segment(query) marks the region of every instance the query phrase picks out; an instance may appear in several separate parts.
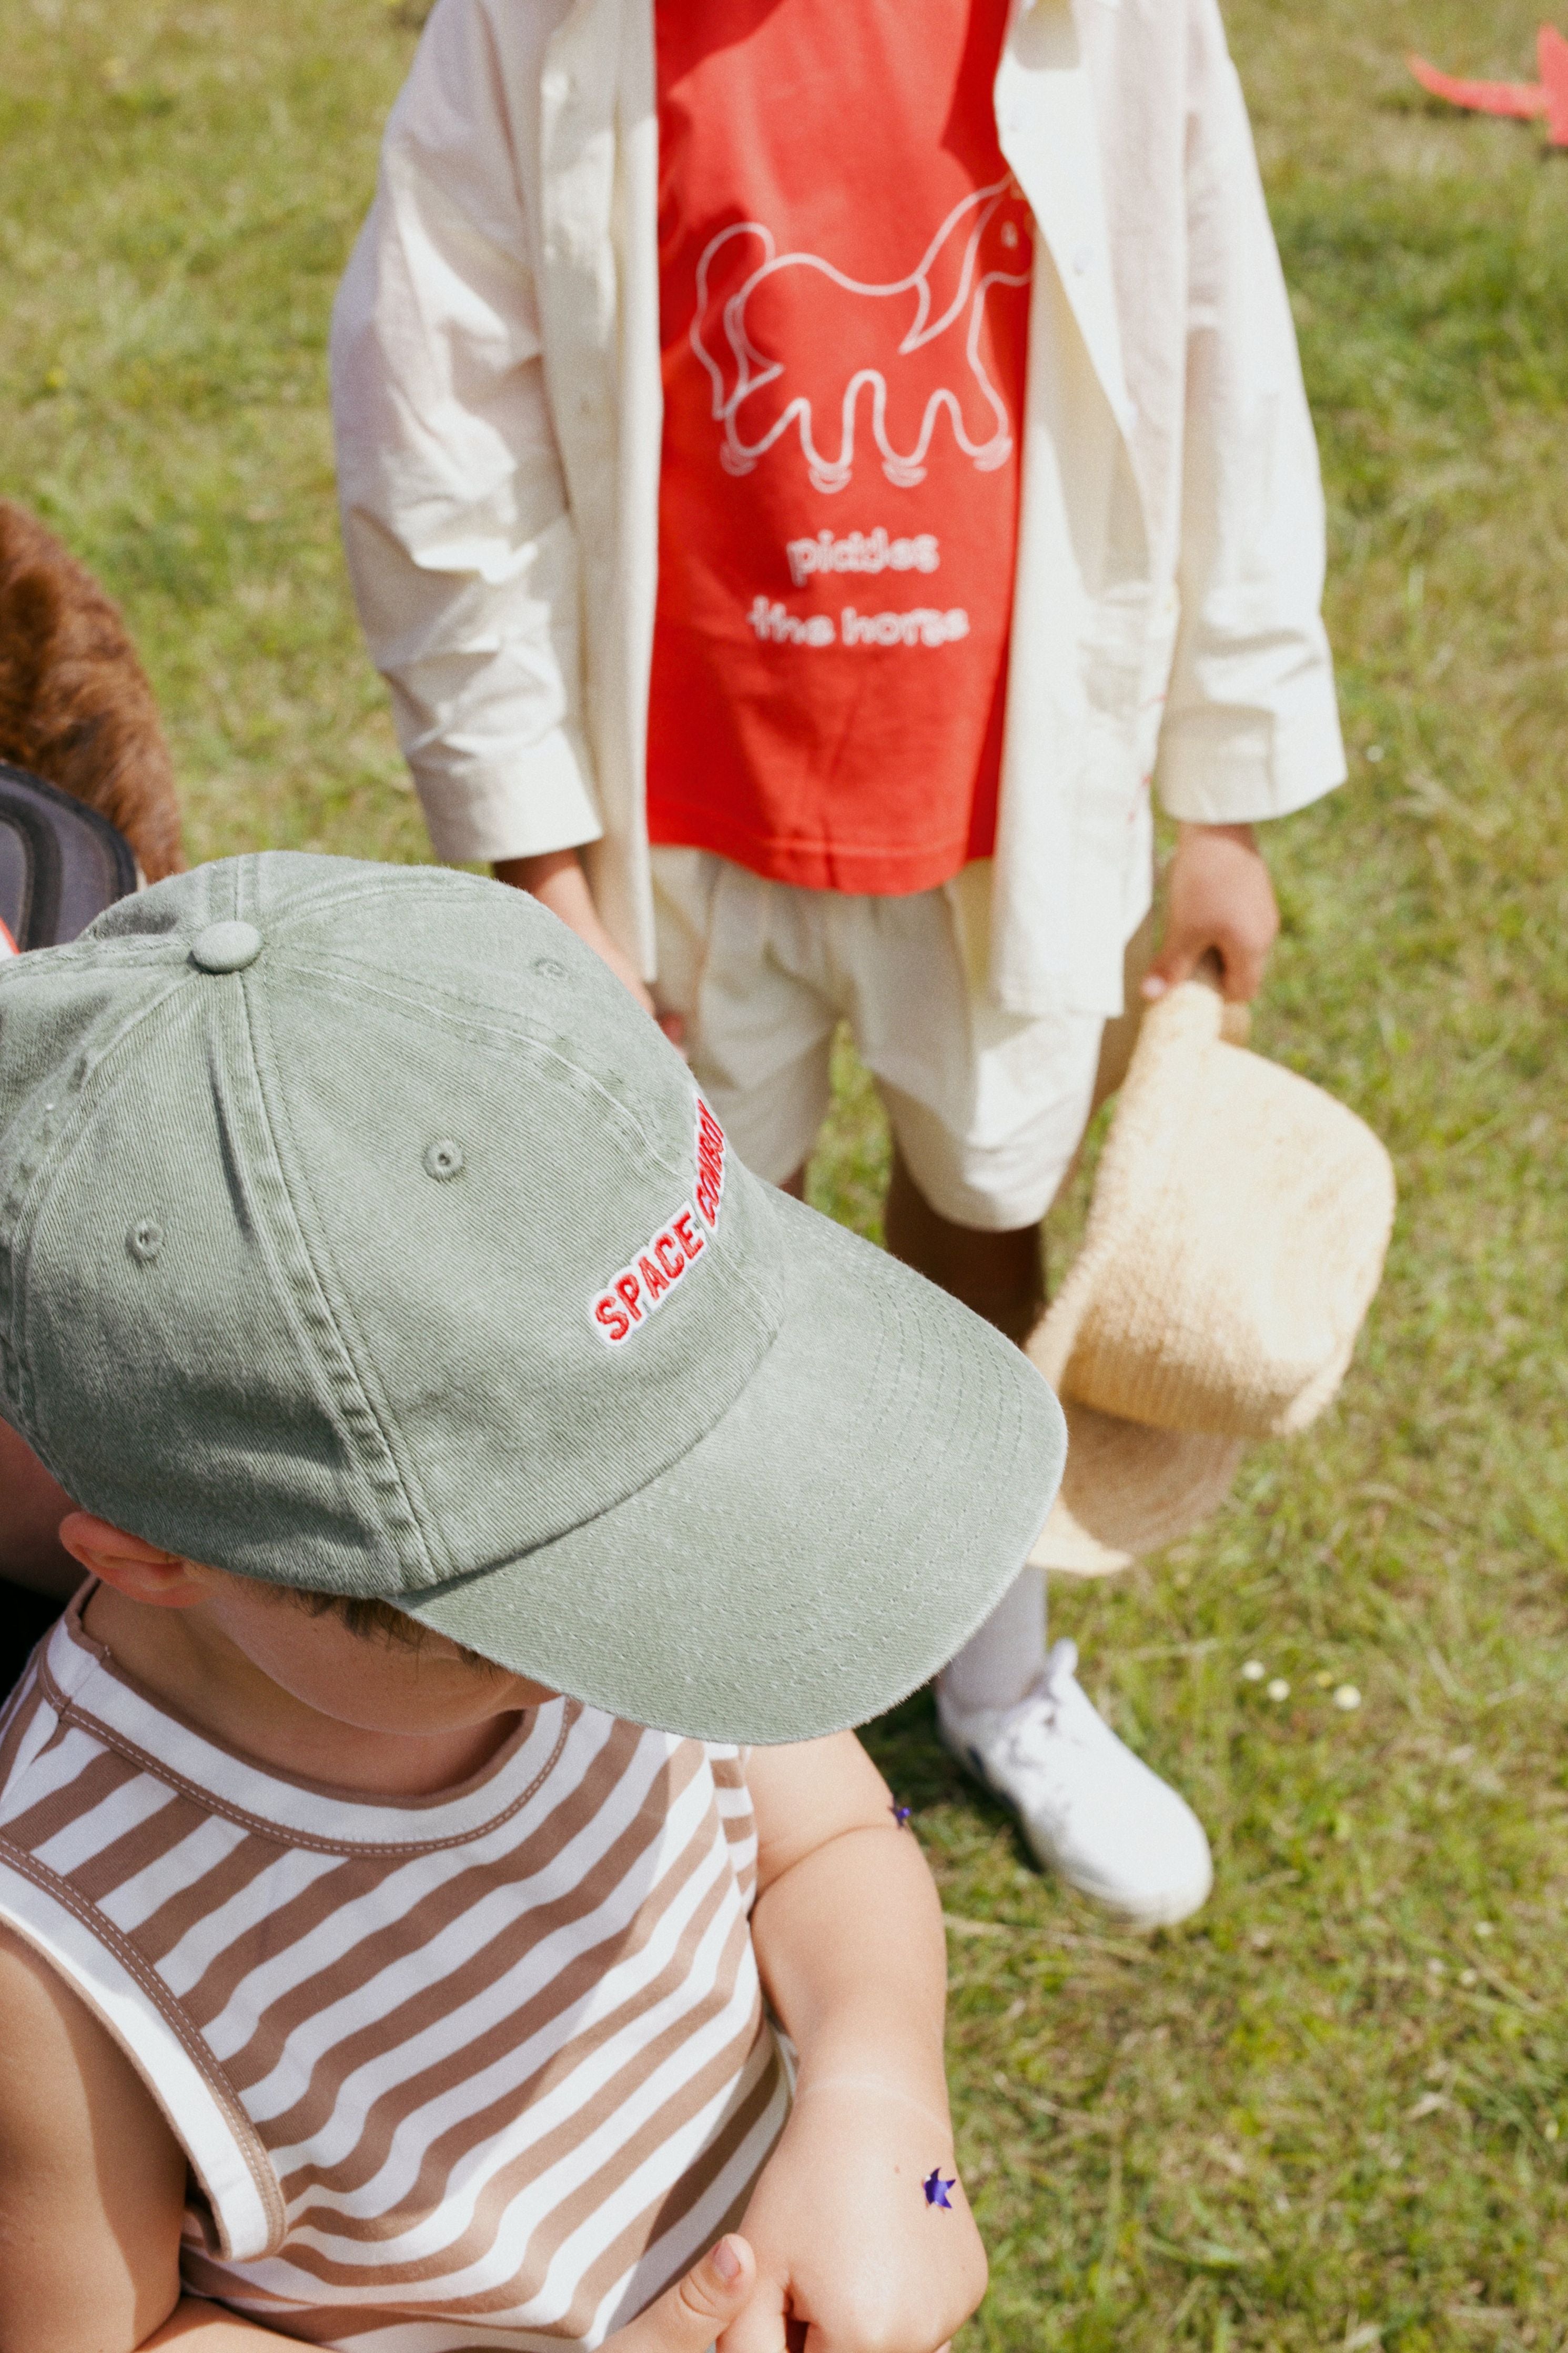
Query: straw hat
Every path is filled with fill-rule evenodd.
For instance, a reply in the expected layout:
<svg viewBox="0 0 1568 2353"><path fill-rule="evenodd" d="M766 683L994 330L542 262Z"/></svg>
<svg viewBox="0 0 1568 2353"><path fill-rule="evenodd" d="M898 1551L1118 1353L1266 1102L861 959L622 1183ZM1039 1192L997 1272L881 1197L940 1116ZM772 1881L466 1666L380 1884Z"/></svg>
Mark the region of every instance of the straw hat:
<svg viewBox="0 0 1568 2353"><path fill-rule="evenodd" d="M1303 1430L1336 1394L1380 1277L1394 1211L1394 1171L1384 1145L1353 1113L1303 1078L1225 1038L1227 1010L1212 985L1194 980L1174 989L1146 1012L1099 1166L1082 1247L1026 1351L1067 1407L1070 1450L1061 1494L1030 1557L1036 1565L1083 1575L1107 1574L1187 1533L1224 1500L1247 1440Z"/></svg>

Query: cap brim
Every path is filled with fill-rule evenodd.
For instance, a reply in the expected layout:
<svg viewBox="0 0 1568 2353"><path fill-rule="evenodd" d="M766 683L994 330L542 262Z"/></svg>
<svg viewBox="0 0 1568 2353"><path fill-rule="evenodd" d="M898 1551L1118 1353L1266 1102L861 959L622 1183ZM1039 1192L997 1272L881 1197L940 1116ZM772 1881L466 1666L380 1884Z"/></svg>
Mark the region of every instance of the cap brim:
<svg viewBox="0 0 1568 2353"><path fill-rule="evenodd" d="M1163 1430L1118 1418L1069 1400L1066 1409L1069 1444L1068 1470L1053 1509L1029 1556L1033 1566L1083 1577L1112 1575L1131 1567L1137 1559L1179 1540L1209 1517L1229 1493L1245 1442L1228 1436Z"/></svg>
<svg viewBox="0 0 1568 2353"><path fill-rule="evenodd" d="M1055 1395L1019 1351L933 1286L816 1212L773 1193L787 1291L782 1329L725 1417L670 1468L620 1504L522 1557L435 1589L396 1597L409 1614L514 1671L636 1722L700 1738L763 1745L818 1736L861 1722L904 1698L955 1652L1017 1575L1045 1521L1062 1473L1067 1435Z"/></svg>

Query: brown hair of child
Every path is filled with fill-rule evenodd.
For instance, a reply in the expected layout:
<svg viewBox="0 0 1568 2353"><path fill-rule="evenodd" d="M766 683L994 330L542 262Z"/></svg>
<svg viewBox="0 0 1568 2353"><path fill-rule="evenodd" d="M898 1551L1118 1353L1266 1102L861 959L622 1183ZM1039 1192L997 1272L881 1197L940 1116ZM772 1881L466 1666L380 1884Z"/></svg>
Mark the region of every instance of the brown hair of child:
<svg viewBox="0 0 1568 2353"><path fill-rule="evenodd" d="M106 817L124 835L149 882L184 870L179 811L170 756L153 691L120 610L89 572L32 514L12 502L0 500L0 757L55 785Z"/></svg>

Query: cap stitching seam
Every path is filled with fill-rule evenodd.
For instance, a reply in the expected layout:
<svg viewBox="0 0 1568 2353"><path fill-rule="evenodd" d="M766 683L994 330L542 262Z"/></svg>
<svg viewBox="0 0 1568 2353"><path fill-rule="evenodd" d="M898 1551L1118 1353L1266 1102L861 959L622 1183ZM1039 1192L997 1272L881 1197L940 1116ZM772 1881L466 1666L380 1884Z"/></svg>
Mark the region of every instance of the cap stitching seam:
<svg viewBox="0 0 1568 2353"><path fill-rule="evenodd" d="M637 1114L592 1071L526 1026L529 1017L521 1017L519 1028L510 1028L500 1019L486 1019L477 1016L470 1003L454 991L450 993L451 1010L441 1016L447 1026L462 1029L478 1041L496 1040L498 1046L531 1048L556 1064L563 1071L594 1090L619 1124L630 1128L661 1167L679 1180L685 1175L682 1162L667 1158ZM416 1014L432 1011L428 999L390 987L363 968L352 972L296 961L291 971L341 986L353 985ZM430 995L445 997L448 994L431 986Z"/></svg>
<svg viewBox="0 0 1568 2353"><path fill-rule="evenodd" d="M384 1532L391 1537L400 1562L407 1562L409 1547L400 1538L393 1496L403 1513L402 1538L413 1536L414 1563L428 1570L437 1567L423 1522L409 1493L404 1472L388 1438L382 1413L372 1399L357 1351L351 1346L297 1210L277 1134L279 1124L289 1127L285 1102L279 1120L265 1073L249 986L244 976L237 992L238 1015L248 1056L248 1076L256 1090L259 1128L266 1138L262 1166L250 1171L252 1183L260 1178L275 1198L267 1205L270 1236L276 1249L281 1230L290 1247L280 1252L282 1272L304 1326L307 1344L337 1408L340 1430L382 1504ZM323 1336L330 1336L331 1350L321 1345ZM288 1260L298 1252L298 1264L290 1266Z"/></svg>
<svg viewBox="0 0 1568 2353"><path fill-rule="evenodd" d="M373 1352L361 1345L351 1347L344 1332L345 1316L329 1296L320 1264L295 1207L293 1191L285 1176L285 1185L294 1222L339 1338L374 1425L428 1571L439 1567L451 1557L443 1529L433 1541L432 1528L439 1529L437 1515L427 1509L422 1490L416 1504L416 1480L402 1458L395 1415L388 1404ZM277 1141L279 1129L287 1134L292 1160L315 1219L320 1244L319 1256L330 1271L340 1300L347 1309L350 1294L328 1240L327 1221L312 1179L310 1155L301 1147L287 1091L280 1086L274 1092L261 1070L258 1041L260 1030L247 994L246 1004L259 1082L273 1126L273 1146L281 1171L283 1158Z"/></svg>
<svg viewBox="0 0 1568 2353"><path fill-rule="evenodd" d="M63 1163L79 1147L80 1128L100 1076L142 1028L182 995L180 976L172 976L169 985L120 1024L97 1053L92 1050L90 1038L78 1042L60 1094L71 1098L71 1108L49 1130L47 1111L24 1144L0 1205L0 1311L4 1312L5 1328L0 1330L0 1366L6 1396L30 1426L25 1433L51 1472L58 1467L49 1453L47 1437L40 1443L32 1438L37 1401L28 1363L24 1309L25 1277L18 1280L17 1261L27 1251Z"/></svg>
<svg viewBox="0 0 1568 2353"><path fill-rule="evenodd" d="M439 887L455 897L485 894L503 887L489 879L428 865L396 868L326 854L258 851L240 854L232 861L257 888L249 902L258 925L269 936L277 937L350 903L387 894L424 893ZM291 902L279 908L268 906L265 869L268 860L288 857L308 857L312 864L332 864L357 871L321 883L300 882L291 886Z"/></svg>
<svg viewBox="0 0 1568 2353"><path fill-rule="evenodd" d="M668 1158L637 1113L592 1070L536 1033L524 1015L516 1027L477 1016L468 999L427 982L424 996L389 986L382 970L345 956L340 965L323 965L295 958L290 971L340 987L356 986L365 993L407 1010L411 1016L430 1016L432 997L451 1007L440 1016L449 1029L460 1030L475 1041L531 1049L557 1065L572 1082L589 1090L616 1123L637 1139L654 1164L682 1184L686 1178L686 1157ZM777 1335L775 1309L741 1257L726 1261L736 1279L744 1287L771 1337ZM694 1098L701 1095L693 1083Z"/></svg>
<svg viewBox="0 0 1568 2353"><path fill-rule="evenodd" d="M553 1063L572 1085L582 1088L640 1144L654 1165L682 1187L689 1183L689 1173L684 1155L679 1160L668 1158L637 1114L592 1071L526 1027L514 1029L479 1018L454 992L454 1011L443 1017L447 1024L482 1042L493 1039L509 1046L531 1050ZM296 959L289 969L296 975L304 974L339 986L358 986L363 992L417 1015L430 1012L428 1000L387 985L384 978L360 972L347 974ZM743 1291L761 1326L766 1353L773 1344L780 1327L779 1311L752 1274L743 1256L725 1254L721 1261L727 1275ZM454 1585L475 1572L457 1570L437 1583ZM585 1525L603 1514L595 1512L574 1525ZM692 1103L700 1099L700 1091L692 1086ZM307 1166L304 1154L296 1153L302 1168Z"/></svg>

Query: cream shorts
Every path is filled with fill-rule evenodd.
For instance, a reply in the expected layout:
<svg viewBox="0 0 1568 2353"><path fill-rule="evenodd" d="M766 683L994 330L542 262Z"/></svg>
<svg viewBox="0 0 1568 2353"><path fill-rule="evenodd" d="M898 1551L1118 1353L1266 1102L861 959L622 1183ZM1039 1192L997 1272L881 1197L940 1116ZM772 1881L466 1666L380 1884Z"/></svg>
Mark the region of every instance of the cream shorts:
<svg viewBox="0 0 1568 2353"><path fill-rule="evenodd" d="M881 1095L902 1157L925 1199L945 1219L973 1229L1005 1231L1037 1222L1058 1191L1089 1114L1103 1023L1098 1015L1012 1017L988 1004L972 981L952 897L944 888L900 898L843 894L772 882L705 850L655 847L653 858L659 1009L681 1015L691 1067L744 1163L767 1180L783 1184L809 1158L830 1101L830 1053L837 1023L845 1020Z"/></svg>

